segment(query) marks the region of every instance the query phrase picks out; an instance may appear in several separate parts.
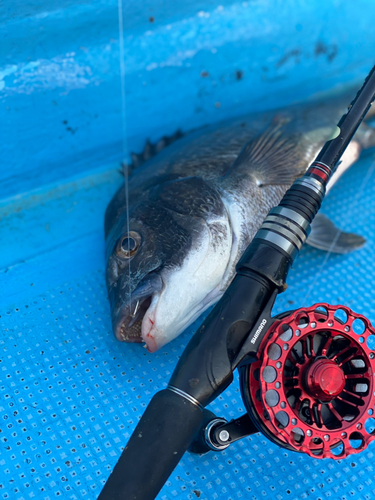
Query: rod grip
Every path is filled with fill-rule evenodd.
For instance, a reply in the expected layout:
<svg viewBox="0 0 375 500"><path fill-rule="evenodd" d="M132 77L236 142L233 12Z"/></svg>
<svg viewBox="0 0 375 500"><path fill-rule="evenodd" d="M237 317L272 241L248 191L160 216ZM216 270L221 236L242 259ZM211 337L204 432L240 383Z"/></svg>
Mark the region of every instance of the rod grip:
<svg viewBox="0 0 375 500"><path fill-rule="evenodd" d="M203 418L203 412L201 408L168 389L155 394L127 444L113 471L97 500L153 500L157 495L178 463L201 426Z"/></svg>

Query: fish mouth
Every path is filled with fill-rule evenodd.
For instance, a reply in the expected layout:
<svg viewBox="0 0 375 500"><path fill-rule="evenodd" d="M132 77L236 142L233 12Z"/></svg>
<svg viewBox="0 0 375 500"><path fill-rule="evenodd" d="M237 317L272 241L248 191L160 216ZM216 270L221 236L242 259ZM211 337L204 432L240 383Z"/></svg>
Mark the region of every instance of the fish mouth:
<svg viewBox="0 0 375 500"><path fill-rule="evenodd" d="M152 294L148 297L144 297L140 299L131 301L131 305L125 306L125 311L119 316L114 325L114 332L116 337L119 341L131 343L139 343L143 342L142 335L142 321L152 301Z"/></svg>
<svg viewBox="0 0 375 500"><path fill-rule="evenodd" d="M124 303L117 314L113 319L113 329L116 339L122 342L133 343L140 343L145 342L142 336L142 323L149 310L151 305L159 295L163 285L162 281L159 275L153 274L145 279L133 292L131 298Z"/></svg>

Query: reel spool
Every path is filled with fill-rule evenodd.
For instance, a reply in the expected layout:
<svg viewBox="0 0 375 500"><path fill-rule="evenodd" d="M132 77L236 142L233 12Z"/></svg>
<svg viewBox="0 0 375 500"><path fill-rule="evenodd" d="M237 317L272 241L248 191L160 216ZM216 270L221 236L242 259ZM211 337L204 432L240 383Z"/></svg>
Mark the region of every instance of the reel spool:
<svg viewBox="0 0 375 500"><path fill-rule="evenodd" d="M374 382L375 368L375 330L366 318L353 312L347 307L318 304L307 309L301 309L279 316L266 334L258 351L258 361L241 368L241 391L247 411L257 428L271 440L280 446L294 451L303 452L313 457L339 459L364 450L375 437L375 386Z"/></svg>

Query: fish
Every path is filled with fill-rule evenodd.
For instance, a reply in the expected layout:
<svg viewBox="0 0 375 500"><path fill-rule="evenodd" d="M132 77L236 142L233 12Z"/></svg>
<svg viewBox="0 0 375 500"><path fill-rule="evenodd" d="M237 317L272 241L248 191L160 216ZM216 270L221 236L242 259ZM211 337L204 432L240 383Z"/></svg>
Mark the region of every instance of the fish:
<svg viewBox="0 0 375 500"><path fill-rule="evenodd" d="M219 300L235 275L236 264L272 207L276 206L295 179L303 175L331 134L335 124L345 111L352 95L344 94L327 99L239 117L184 134L176 133L176 140L167 140L168 146L146 147L146 162L138 161L127 182L128 197L123 183L110 202L105 213L106 279L114 334L119 341L143 343L149 352L154 352L177 337L208 308ZM344 253L361 248L366 240L358 234L341 232L325 215L319 213L313 223L308 243L316 248ZM375 131L368 123L363 123L348 147L329 185L328 191L343 172L359 158L361 150L375 145ZM153 148L157 154L149 154Z"/></svg>

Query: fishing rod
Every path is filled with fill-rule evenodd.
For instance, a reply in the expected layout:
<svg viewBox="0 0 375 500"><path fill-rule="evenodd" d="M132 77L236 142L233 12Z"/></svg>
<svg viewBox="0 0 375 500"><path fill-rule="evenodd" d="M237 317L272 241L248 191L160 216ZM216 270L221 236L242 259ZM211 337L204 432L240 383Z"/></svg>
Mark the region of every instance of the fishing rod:
<svg viewBox="0 0 375 500"><path fill-rule="evenodd" d="M375 331L368 320L344 306L317 305L271 317L271 311L277 294L286 290L286 278L310 231L310 226L321 205L328 183L341 157L375 98L375 66L328 140L304 176L296 180L277 206L271 210L237 265L234 279L224 294L187 345L173 373L167 388L154 395L99 496L99 500L151 500L155 498L187 449L196 453L222 450L238 439L260 431L281 447L306 453L317 458L341 458L364 449L375 438L375 434L366 430L366 422L375 405L373 374L375 370L375 354L366 341ZM204 408L231 384L235 368L239 369L241 390L247 413L230 423ZM358 321L363 325L361 335L352 335Z"/></svg>

